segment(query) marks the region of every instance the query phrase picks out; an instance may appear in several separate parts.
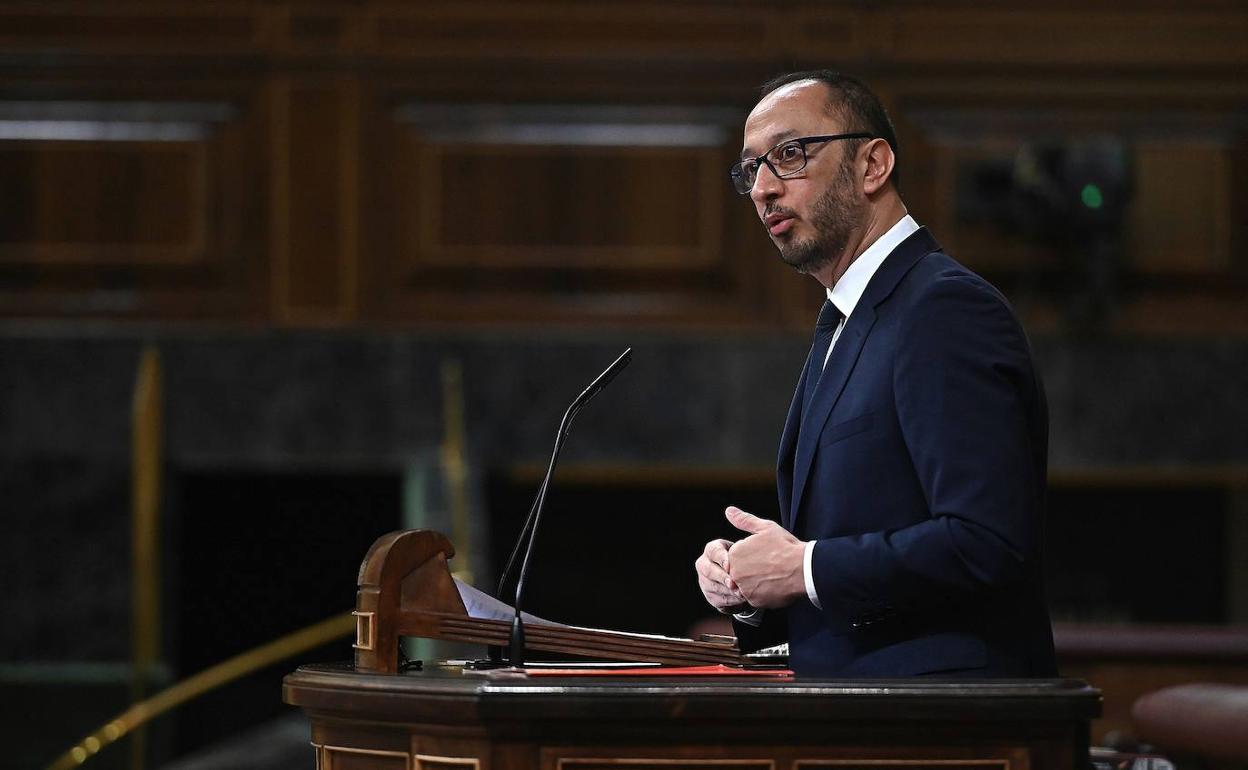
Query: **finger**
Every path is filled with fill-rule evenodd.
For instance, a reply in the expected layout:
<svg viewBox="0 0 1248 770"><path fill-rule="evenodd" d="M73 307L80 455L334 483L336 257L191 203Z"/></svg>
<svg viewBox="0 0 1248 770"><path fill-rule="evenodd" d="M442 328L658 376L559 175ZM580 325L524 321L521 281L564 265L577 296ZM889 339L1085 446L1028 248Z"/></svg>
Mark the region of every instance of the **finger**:
<svg viewBox="0 0 1248 770"><path fill-rule="evenodd" d="M718 593L707 596L708 602L713 606L721 610L730 610L733 608L741 606L747 603L745 598L742 595L734 593Z"/></svg>
<svg viewBox="0 0 1248 770"><path fill-rule="evenodd" d="M722 565L709 558L705 554L695 562L695 568L699 575L700 579L704 578L709 583L723 586L732 591L738 590L738 586L727 571L727 552L724 551L725 560Z"/></svg>
<svg viewBox="0 0 1248 770"><path fill-rule="evenodd" d="M729 522L737 529L755 534L760 532L766 529L775 523L768 520L757 517L734 506L729 506L725 511L725 515Z"/></svg>
<svg viewBox="0 0 1248 770"><path fill-rule="evenodd" d="M738 591L728 589L722 585L715 583L701 585L704 594L710 597L717 597L725 601L729 601L733 603L744 601L744 596Z"/></svg>
<svg viewBox="0 0 1248 770"><path fill-rule="evenodd" d="M730 549L733 544L731 541L720 539L707 544L703 557L727 573L730 568Z"/></svg>
<svg viewBox="0 0 1248 770"><path fill-rule="evenodd" d="M720 539L709 542L704 549L704 555L715 563L724 566L726 560L728 556L729 549L732 544L730 540Z"/></svg>
<svg viewBox="0 0 1248 770"><path fill-rule="evenodd" d="M745 603L744 596L737 591L728 590L721 584L706 581L700 577L699 585L707 601L718 609L725 609Z"/></svg>

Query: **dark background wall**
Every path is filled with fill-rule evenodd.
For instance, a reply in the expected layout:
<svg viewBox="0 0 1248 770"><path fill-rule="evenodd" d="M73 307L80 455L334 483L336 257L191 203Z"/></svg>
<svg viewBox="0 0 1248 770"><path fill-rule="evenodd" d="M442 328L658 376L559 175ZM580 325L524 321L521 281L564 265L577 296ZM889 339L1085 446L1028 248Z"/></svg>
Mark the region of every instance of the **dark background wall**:
<svg viewBox="0 0 1248 770"><path fill-rule="evenodd" d="M164 375L161 650L165 682L351 605L355 568L369 541L388 529L445 516L447 400L462 398L476 569L488 579L529 501L564 404L627 345L635 363L579 420L559 478L534 608L574 622L681 633L701 614L688 566L729 502L774 507L770 475L781 422L820 297L813 281L788 273L725 178L758 83L781 70L833 65L862 76L879 91L899 129L903 193L912 212L953 254L1003 288L1027 324L1049 392L1051 428L1050 592L1057 618L1073 622L1248 622L1248 446L1248 255L1245 236L1248 15L1236 3L1202 0L1177 11L1162 3L947 4L711 2L131 2L107 5L69 0L0 7L0 506L10 535L0 539L0 686L79 706L27 742L37 763L114 714L126 702L131 618L131 407L141 350L158 350ZM169 723L151 751L171 757L275 713L280 668ZM672 606L640 613L627 589L670 592ZM448 365L462 371L462 386L445 389ZM345 642L315 654L347 658Z"/></svg>

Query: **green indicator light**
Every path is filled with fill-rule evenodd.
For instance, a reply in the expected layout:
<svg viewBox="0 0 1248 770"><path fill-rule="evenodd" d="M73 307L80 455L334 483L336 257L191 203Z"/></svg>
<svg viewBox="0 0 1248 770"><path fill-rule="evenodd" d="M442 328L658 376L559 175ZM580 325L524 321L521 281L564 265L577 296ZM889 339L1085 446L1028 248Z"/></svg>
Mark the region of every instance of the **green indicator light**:
<svg viewBox="0 0 1248 770"><path fill-rule="evenodd" d="M1103 204L1103 195L1101 190L1097 185L1089 183L1082 188L1081 195L1081 200L1086 207L1092 209L1099 209Z"/></svg>

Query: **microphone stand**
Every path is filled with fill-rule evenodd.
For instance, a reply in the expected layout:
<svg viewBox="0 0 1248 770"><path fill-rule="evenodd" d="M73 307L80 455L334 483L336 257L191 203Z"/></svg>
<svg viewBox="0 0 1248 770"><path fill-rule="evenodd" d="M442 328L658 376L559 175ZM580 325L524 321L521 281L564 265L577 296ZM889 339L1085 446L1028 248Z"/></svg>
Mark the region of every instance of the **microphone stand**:
<svg viewBox="0 0 1248 770"><path fill-rule="evenodd" d="M527 544L517 580L513 603L514 611L510 637L509 659L512 666L524 665L525 641L521 605L522 593L533 549L537 527L557 461L576 415L631 361L631 347L626 350L573 401L566 411L561 421L548 467L525 522L518 540L510 556L499 583L497 594L501 596L506 581L514 565L521 546L527 537ZM490 649L491 658L497 660L500 652L495 648Z"/></svg>

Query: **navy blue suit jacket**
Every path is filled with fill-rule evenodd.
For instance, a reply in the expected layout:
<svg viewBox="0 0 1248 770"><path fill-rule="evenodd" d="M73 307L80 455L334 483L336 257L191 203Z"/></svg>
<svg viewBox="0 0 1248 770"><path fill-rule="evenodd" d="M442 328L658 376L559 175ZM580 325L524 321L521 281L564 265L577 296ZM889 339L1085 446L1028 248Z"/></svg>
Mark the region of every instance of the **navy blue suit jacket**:
<svg viewBox="0 0 1248 770"><path fill-rule="evenodd" d="M777 476L782 524L803 541L816 540L811 571L822 611L804 597L783 610L768 610L760 627L735 623L744 650L789 641L791 667L801 675L859 677L938 675L1023 677L1056 675L1050 624L1041 586L1041 547L1046 486L1047 408L1025 335L1009 304L996 289L943 253L924 228L898 246L882 263L844 326L806 413L801 409L806 377L799 381L780 444Z"/></svg>

